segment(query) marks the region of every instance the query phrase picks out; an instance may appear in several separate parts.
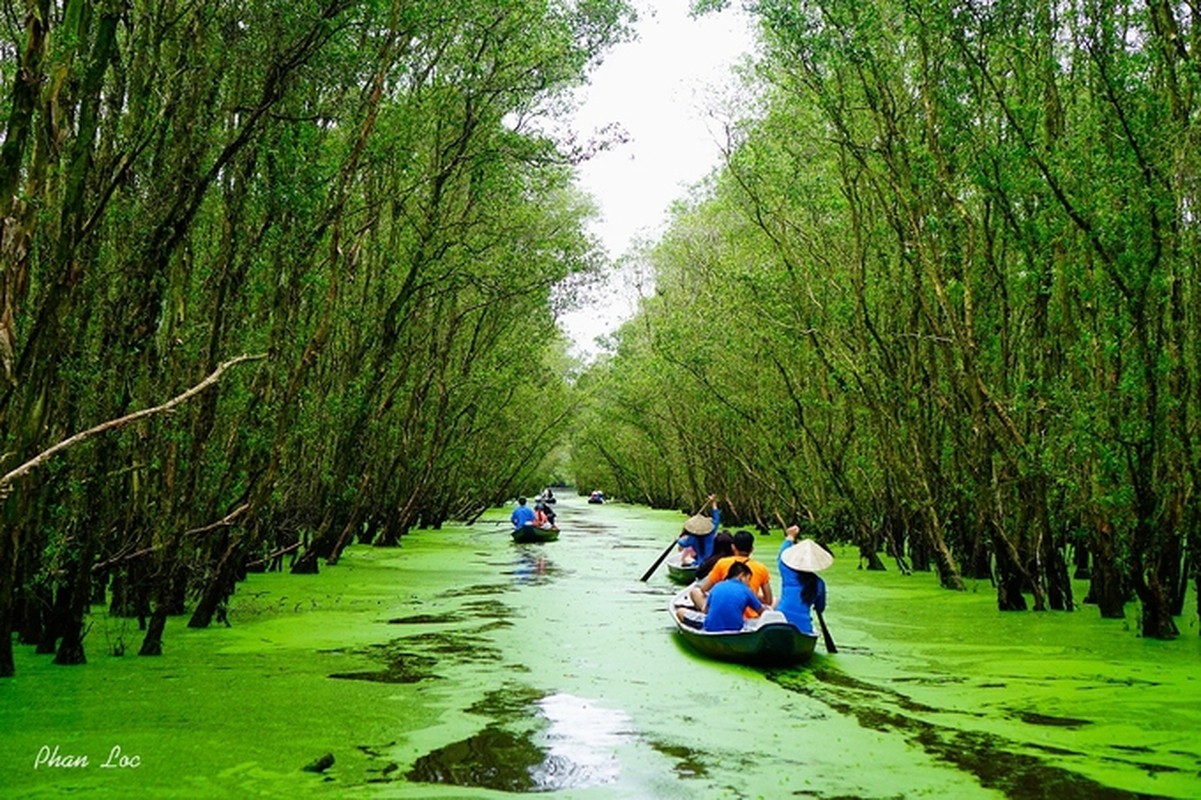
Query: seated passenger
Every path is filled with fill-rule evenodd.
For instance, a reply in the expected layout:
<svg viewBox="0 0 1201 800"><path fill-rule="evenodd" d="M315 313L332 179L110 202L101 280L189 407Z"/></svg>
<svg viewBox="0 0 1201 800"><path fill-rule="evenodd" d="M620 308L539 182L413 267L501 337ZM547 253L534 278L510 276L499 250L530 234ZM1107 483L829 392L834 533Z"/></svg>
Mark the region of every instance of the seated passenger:
<svg viewBox="0 0 1201 800"><path fill-rule="evenodd" d="M696 608L703 608L706 602L704 596L711 588L725 579L731 566L736 563L742 563L752 571L750 586L762 604L770 607L774 605L770 582L771 576L767 567L761 563L750 558L754 548L754 535L745 530L737 530L732 537L734 555L718 560L704 579L698 581L690 590L690 596ZM748 610L747 617L756 617L756 612Z"/></svg>
<svg viewBox="0 0 1201 800"><path fill-rule="evenodd" d="M734 555L733 540L731 534L726 531L722 531L713 536L713 545L711 554L698 565L695 577L698 581L706 578L717 562L724 558Z"/></svg>
<svg viewBox="0 0 1201 800"><path fill-rule="evenodd" d="M541 503L536 503L534 510L535 517L532 523L537 527L543 529L551 529L553 524L548 515L546 506Z"/></svg>
<svg viewBox="0 0 1201 800"><path fill-rule="evenodd" d="M752 571L745 563L736 562L729 568L726 579L714 585L707 598L703 628L706 632L727 632L742 630L744 623L744 616L748 609L757 614L764 607L750 587Z"/></svg>
<svg viewBox="0 0 1201 800"><path fill-rule="evenodd" d="M523 495L517 498L518 505L511 515L511 523L515 531L527 525L533 523L536 516L534 510L527 506L527 499Z"/></svg>

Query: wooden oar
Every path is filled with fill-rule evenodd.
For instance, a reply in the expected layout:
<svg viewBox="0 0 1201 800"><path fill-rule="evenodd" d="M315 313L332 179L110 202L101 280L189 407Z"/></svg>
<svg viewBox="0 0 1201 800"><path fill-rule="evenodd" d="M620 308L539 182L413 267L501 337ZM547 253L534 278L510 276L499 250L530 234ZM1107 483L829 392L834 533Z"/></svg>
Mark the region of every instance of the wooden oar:
<svg viewBox="0 0 1201 800"><path fill-rule="evenodd" d="M824 642L825 647L828 653L837 654L837 649L833 640L828 630L821 611L814 609L816 612Z"/></svg>
<svg viewBox="0 0 1201 800"><path fill-rule="evenodd" d="M678 536L677 539L672 541L656 560L640 578L641 582L646 582L649 578L677 544Z"/></svg>
<svg viewBox="0 0 1201 800"><path fill-rule="evenodd" d="M677 544L680 535L678 534L656 560L641 577L639 581L646 582L649 578ZM696 513L698 513L714 500L711 494Z"/></svg>

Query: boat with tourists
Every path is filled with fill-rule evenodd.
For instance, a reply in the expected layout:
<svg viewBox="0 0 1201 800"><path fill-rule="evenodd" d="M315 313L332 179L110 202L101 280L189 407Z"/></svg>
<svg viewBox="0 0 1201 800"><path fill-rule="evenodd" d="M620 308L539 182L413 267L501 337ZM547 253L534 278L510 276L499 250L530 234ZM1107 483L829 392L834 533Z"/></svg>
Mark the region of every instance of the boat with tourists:
<svg viewBox="0 0 1201 800"><path fill-rule="evenodd" d="M718 660L765 666L779 666L803 663L812 656L818 639L817 635L804 633L779 616L779 620L755 621L739 632L708 632L689 626L679 619L676 612L677 608L694 608L687 589L675 594L669 604L668 611L678 633L691 648L703 656Z"/></svg>
<svg viewBox="0 0 1201 800"><path fill-rule="evenodd" d="M557 539L559 535L559 531L557 527L544 528L533 524L528 524L512 531L512 537L514 542L519 543L539 543L553 541Z"/></svg>

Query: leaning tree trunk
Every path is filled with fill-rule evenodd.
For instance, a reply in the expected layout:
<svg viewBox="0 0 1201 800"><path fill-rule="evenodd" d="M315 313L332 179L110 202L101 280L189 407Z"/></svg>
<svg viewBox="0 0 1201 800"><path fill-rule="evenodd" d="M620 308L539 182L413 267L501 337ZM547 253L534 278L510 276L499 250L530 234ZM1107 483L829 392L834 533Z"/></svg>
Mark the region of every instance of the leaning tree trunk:
<svg viewBox="0 0 1201 800"><path fill-rule="evenodd" d="M199 600L187 625L190 628L206 628L211 624L212 618L233 593L236 585L237 575L240 570L239 560L243 557L242 550L236 539L227 546L216 567L216 573L205 589ZM226 539L231 535L225 533Z"/></svg>
<svg viewBox="0 0 1201 800"><path fill-rule="evenodd" d="M167 619L176 603L176 571L178 562L164 558L161 563L162 572L154 591L154 608L138 654L144 656L162 656L163 636ZM178 550L179 543L177 539L171 543L171 551Z"/></svg>

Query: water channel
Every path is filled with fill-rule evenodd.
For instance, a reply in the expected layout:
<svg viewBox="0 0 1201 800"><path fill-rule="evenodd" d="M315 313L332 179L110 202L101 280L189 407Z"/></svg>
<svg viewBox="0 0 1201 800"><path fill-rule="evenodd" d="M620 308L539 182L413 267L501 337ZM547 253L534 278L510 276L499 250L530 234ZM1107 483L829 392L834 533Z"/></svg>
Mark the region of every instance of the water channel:
<svg viewBox="0 0 1201 800"><path fill-rule="evenodd" d="M136 622L98 617L88 637L90 664L66 669L20 647L16 678L0 682L0 796L233 797L496 798L533 794L558 798L1108 798L1201 797L1201 643L1195 618L1181 617L1182 639L1163 643L1137 637L1133 605L1126 620L1101 620L1090 605L1075 613L998 613L987 581L955 594L938 589L933 575L862 572L853 551L836 550L826 619L839 653L823 648L802 668L771 670L710 662L690 652L675 636L665 608L673 590L663 567L644 584L638 579L678 531L682 515L621 504L591 505L564 492L558 505L561 540L543 545L513 545L501 509L472 526L413 532L394 550L357 546L319 576L253 575L239 589L229 616L234 627L192 631L173 620L163 658L112 657L121 642L136 652ZM779 531L758 540L757 555L774 570ZM58 766L37 762L42 749L58 748ZM301 769L324 756L334 763L320 772ZM109 767L115 747L130 765Z"/></svg>

